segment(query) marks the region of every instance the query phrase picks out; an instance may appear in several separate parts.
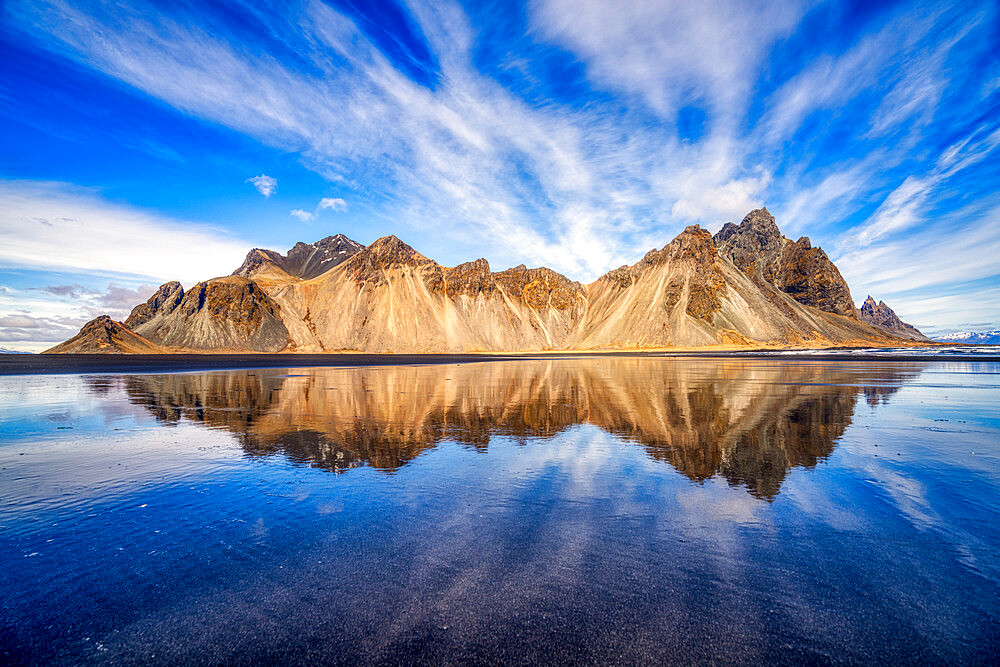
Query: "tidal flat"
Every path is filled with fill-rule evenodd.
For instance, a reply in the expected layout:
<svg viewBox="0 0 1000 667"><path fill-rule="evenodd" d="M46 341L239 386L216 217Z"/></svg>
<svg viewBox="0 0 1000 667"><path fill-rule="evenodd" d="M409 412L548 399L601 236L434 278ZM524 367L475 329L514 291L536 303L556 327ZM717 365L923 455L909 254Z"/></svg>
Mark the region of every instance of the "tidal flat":
<svg viewBox="0 0 1000 667"><path fill-rule="evenodd" d="M336 368L280 368L154 373L73 373L0 376L0 658L6 664L99 663L767 663L995 663L1000 651L1000 362L988 361L640 357L610 356Z"/></svg>

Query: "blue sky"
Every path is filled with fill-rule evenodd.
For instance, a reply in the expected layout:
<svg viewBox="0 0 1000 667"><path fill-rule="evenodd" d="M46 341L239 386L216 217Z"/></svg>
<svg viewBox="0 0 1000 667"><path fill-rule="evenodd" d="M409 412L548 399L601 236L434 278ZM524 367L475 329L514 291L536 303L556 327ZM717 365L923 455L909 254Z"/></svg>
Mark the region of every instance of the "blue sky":
<svg viewBox="0 0 1000 667"><path fill-rule="evenodd" d="M392 233L445 265L485 256L496 271L520 263L549 266L585 283L664 244L690 223L714 230L766 204L786 235L822 245L842 270L858 303L870 292L927 333L1000 328L1000 14L996 2L698 2L535 0L526 3L432 2L55 2L7 0L0 11L0 311L0 347L35 350L72 335L85 320L106 311L119 318L165 280L195 281L231 272L251 246L279 249L339 232L365 243Z"/></svg>

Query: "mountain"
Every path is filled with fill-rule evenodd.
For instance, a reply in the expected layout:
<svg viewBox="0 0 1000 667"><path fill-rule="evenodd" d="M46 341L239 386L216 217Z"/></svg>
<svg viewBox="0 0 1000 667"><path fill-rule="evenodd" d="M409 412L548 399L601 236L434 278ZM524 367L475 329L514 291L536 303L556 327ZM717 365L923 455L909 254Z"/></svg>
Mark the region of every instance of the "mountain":
<svg viewBox="0 0 1000 667"><path fill-rule="evenodd" d="M165 283L145 304L137 306L126 321L126 325L137 333L164 346L185 350L277 352L285 348L289 341L289 334L279 315L278 307L257 282L236 275L211 279L197 284L186 293L178 282Z"/></svg>
<svg viewBox="0 0 1000 667"><path fill-rule="evenodd" d="M102 315L85 324L78 335L44 352L46 353L87 354L156 354L169 351L128 329L123 323L112 320L108 315Z"/></svg>
<svg viewBox="0 0 1000 667"><path fill-rule="evenodd" d="M270 250L255 248L249 252L243 264L232 275L253 278L262 274L270 275L276 270L293 277L304 279L314 278L337 266L365 247L341 234L336 234L311 244L299 242L284 255Z"/></svg>
<svg viewBox="0 0 1000 667"><path fill-rule="evenodd" d="M808 345L900 343L898 335L859 319L846 282L826 254L803 237L794 242L783 236L766 208L750 212L739 225L728 223L715 237L695 224L660 249L650 250L638 263L615 269L586 286L549 269L519 266L494 273L484 258L450 267L443 266L391 235L365 247L338 234L313 244L298 243L286 254L254 248L233 275L203 281L186 292L178 282L169 282L132 311L124 326L154 343L178 351L322 352L327 351L391 352L395 353L653 348L713 345Z"/></svg>
<svg viewBox="0 0 1000 667"><path fill-rule="evenodd" d="M781 234L773 217L766 208L751 211L739 225L728 223L715 235L714 240L721 254L729 259L759 285L772 285L801 303L823 311L856 318L849 287L837 268L822 249L812 247L808 236L793 242Z"/></svg>
<svg viewBox="0 0 1000 667"><path fill-rule="evenodd" d="M902 321L890 307L883 301L876 303L872 296L868 295L862 307L859 311L858 317L862 321L885 330L889 333L904 338L927 342L931 341L913 326Z"/></svg>
<svg viewBox="0 0 1000 667"><path fill-rule="evenodd" d="M379 239L325 275L309 281L271 282L267 292L279 306L282 318L291 333L290 349L298 351L355 350L378 352L551 349L567 347L574 325L586 311L586 288L548 269L529 269L523 266L494 273L485 258L447 268L428 258L393 236Z"/></svg>
<svg viewBox="0 0 1000 667"><path fill-rule="evenodd" d="M767 342L790 344L819 344L885 337L852 318L802 304L768 279L773 273L763 271L751 261L738 264L729 258L735 253L737 257L754 242L744 242L757 231L745 222L727 237L733 242L718 247L708 231L692 225L662 249L650 251L639 263L613 270L589 286L589 308L574 346L584 348L630 348L709 345L723 343L746 345Z"/></svg>
<svg viewBox="0 0 1000 667"><path fill-rule="evenodd" d="M942 342L948 342L974 344L1000 345L1000 330L980 332L957 332L950 334L935 337L934 340Z"/></svg>

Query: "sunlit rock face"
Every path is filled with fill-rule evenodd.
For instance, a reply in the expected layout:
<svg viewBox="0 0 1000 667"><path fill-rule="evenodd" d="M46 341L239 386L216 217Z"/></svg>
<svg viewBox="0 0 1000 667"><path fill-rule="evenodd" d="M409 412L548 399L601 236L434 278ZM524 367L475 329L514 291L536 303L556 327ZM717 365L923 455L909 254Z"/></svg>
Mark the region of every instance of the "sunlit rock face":
<svg viewBox="0 0 1000 667"><path fill-rule="evenodd" d="M830 454L851 420L858 400L884 401L919 370L904 365L888 372L894 380L871 395L864 394L864 365L789 364L778 382L767 362L730 360L701 363L654 359L608 359L477 363L465 365L316 369L292 377L279 370L133 376L121 379L132 402L144 406L161 422L193 421L234 433L249 456L283 454L294 461L339 472L362 464L391 472L446 439L485 451L493 437L551 438L576 425L590 424L644 448L652 459L668 464L695 482L719 475L760 498L773 499L791 467L811 467Z"/></svg>
<svg viewBox="0 0 1000 667"><path fill-rule="evenodd" d="M824 311L803 303L753 272L741 269L708 232L692 225L663 249L651 251L639 262L610 272L589 286L588 310L574 346L580 348L649 348L722 344L750 345L762 343L793 344L823 344L834 342L885 340L887 335L850 317ZM780 234L768 215L770 226L761 231L751 224L747 226L748 256L780 246Z"/></svg>
<svg viewBox="0 0 1000 667"><path fill-rule="evenodd" d="M305 352L344 350L405 353L426 352L565 349L570 346L576 323L583 317L586 306L586 288L547 269L528 269L523 266L494 274L484 259L450 268L444 267L421 254L392 235L376 241L333 270L312 281L272 281L263 287L281 308L281 316L291 334L290 350Z"/></svg>
<svg viewBox="0 0 1000 667"><path fill-rule="evenodd" d="M146 304L134 310L130 318L134 323L134 331L159 345L182 350L193 350L278 352L288 346L289 333L279 316L279 307L257 283L239 276L229 276L199 283L186 292L175 290L161 300L161 295L171 284L164 285Z"/></svg>
<svg viewBox="0 0 1000 667"><path fill-rule="evenodd" d="M572 281L549 269L520 266L494 273L485 258L446 268L392 236L380 239L315 280L302 281L263 271L254 278L279 306L280 317L290 333L289 351L310 352L345 350L401 353L653 348L721 344L789 343L796 344L887 340L890 334L862 323L851 317L808 305L791 291L793 262L785 261L783 273L789 292L742 270L720 251L711 234L693 225L664 247L647 253L639 263L614 270L588 286ZM798 245L780 255L785 258L796 256ZM811 277L816 271L803 264Z"/></svg>
<svg viewBox="0 0 1000 667"><path fill-rule="evenodd" d="M78 335L44 352L51 354L154 354L166 352L161 347L128 329L123 323L112 320L109 316L103 315L85 323Z"/></svg>
<svg viewBox="0 0 1000 667"><path fill-rule="evenodd" d="M133 331L145 324L158 315L165 315L174 311L181 303L185 294L182 285L176 281L171 281L161 285L158 289L145 303L135 306L123 324Z"/></svg>

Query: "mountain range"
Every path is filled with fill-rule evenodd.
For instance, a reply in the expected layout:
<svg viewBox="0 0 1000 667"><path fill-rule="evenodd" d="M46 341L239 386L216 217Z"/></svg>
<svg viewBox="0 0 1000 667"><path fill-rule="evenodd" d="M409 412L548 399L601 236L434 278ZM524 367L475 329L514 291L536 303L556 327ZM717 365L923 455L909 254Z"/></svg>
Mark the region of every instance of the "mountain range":
<svg viewBox="0 0 1000 667"><path fill-rule="evenodd" d="M55 353L112 352L322 352L353 351L387 353L635 349L720 345L755 346L765 345L808 346L893 344L926 340L916 329L904 323L884 303L855 308L848 285L827 254L804 237L794 242L782 235L769 211L757 208L738 224L728 223L715 235L694 224L660 249L650 250L639 262L614 269L586 286L549 269L519 266L494 273L485 258L449 267L443 266L391 235L364 246L338 234L312 244L298 243L285 254L255 247L232 275L206 280L185 291L179 282L166 282L122 323L103 317L86 324L80 334L48 351Z"/></svg>
<svg viewBox="0 0 1000 667"><path fill-rule="evenodd" d="M977 332L957 332L945 335L935 337L934 340L941 342L949 342L971 344L1000 345L1000 330Z"/></svg>

